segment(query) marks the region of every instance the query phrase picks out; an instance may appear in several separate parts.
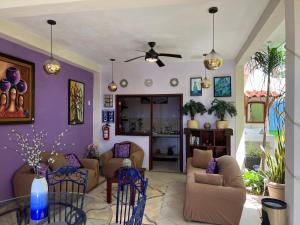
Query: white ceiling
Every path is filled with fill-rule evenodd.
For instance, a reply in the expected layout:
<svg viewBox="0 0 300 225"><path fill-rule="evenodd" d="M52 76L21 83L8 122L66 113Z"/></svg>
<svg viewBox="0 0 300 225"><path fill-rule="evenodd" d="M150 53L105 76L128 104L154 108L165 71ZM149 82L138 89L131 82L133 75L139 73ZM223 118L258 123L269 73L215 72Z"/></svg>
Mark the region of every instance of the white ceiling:
<svg viewBox="0 0 300 225"><path fill-rule="evenodd" d="M53 34L55 43L101 64L107 63L110 58L116 58L121 61L143 54L134 50L148 50L147 41L157 41L156 51L161 52L182 54L184 60L200 59L202 54L211 50L212 40L212 17L207 11L210 6L219 6L219 11L215 18L215 25L216 31L215 48L224 58L229 59L235 58L269 1L270 0L150 0L65 0L48 2L49 0L32 1L32 4L28 4L29 0L23 0L24 4L17 0L10 0L11 5L7 4L3 8L0 2L0 15L4 19L22 26L30 31L47 39L50 37L49 27L46 23L46 19L55 19L57 23ZM164 59L164 61L174 61L179 59Z"/></svg>

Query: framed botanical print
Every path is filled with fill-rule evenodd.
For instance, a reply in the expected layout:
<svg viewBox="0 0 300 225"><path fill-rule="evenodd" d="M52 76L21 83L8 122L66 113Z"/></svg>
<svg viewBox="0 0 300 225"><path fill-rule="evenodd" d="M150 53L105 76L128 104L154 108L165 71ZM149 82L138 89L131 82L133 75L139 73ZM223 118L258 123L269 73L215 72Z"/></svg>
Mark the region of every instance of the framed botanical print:
<svg viewBox="0 0 300 225"><path fill-rule="evenodd" d="M113 106L113 95L112 95L106 94L108 95L104 95L104 107L107 108L112 108Z"/></svg>
<svg viewBox="0 0 300 225"><path fill-rule="evenodd" d="M202 78L200 77L193 77L191 78L190 79L190 96L202 96L202 88L201 84L202 82Z"/></svg>
<svg viewBox="0 0 300 225"><path fill-rule="evenodd" d="M4 54L0 53L0 124L15 124L34 123L34 98L35 64L31 62L11 56Z"/></svg>
<svg viewBox="0 0 300 225"><path fill-rule="evenodd" d="M232 93L231 88L231 76L221 76L219 77L214 77L214 97L231 97Z"/></svg>
<svg viewBox="0 0 300 225"><path fill-rule="evenodd" d="M68 94L68 121L69 125L83 124L84 122L84 105L85 91L85 87L84 83L70 79L69 82L68 89L69 87Z"/></svg>

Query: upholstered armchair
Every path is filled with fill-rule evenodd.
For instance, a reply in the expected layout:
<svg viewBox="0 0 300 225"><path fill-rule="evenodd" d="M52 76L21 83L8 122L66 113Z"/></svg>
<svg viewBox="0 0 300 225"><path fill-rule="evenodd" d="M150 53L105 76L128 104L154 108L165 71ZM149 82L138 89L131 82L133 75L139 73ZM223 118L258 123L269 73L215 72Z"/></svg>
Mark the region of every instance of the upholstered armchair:
<svg viewBox="0 0 300 225"><path fill-rule="evenodd" d="M123 162L124 158L113 158L113 152L114 148L113 148L108 151L104 153L100 156L100 160L102 167L102 172L105 177L110 177L110 178L114 176L116 171L121 167ZM131 144L130 153L130 158L132 162L132 166L136 168L142 168L143 161L144 157L144 152L141 147L136 144L132 142L125 141L120 143L129 143Z"/></svg>

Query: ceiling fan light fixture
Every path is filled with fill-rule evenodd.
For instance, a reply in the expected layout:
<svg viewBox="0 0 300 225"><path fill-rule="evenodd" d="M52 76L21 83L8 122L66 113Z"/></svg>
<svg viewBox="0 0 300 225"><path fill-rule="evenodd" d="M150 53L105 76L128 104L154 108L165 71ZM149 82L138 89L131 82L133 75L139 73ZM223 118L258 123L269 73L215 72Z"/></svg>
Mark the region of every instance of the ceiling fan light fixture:
<svg viewBox="0 0 300 225"><path fill-rule="evenodd" d="M113 66L113 62L116 60L114 59L110 59L112 67L112 80L108 85L108 90L112 92L113 92L117 91L118 88L116 83L114 82L113 77L114 73Z"/></svg>
<svg viewBox="0 0 300 225"><path fill-rule="evenodd" d="M218 12L218 8L216 7L210 7L208 11L209 11L209 13L213 15L213 46L211 52L206 56L204 60L204 64L206 68L206 69L211 70L216 70L222 66L223 64L223 60L221 56L215 51L214 46L214 14Z"/></svg>
<svg viewBox="0 0 300 225"><path fill-rule="evenodd" d="M158 59L154 57L147 57L146 60L147 61L151 63L154 63L158 61Z"/></svg>
<svg viewBox="0 0 300 225"><path fill-rule="evenodd" d="M52 26L56 25L56 21L52 20L47 20L47 22L51 27L51 53L50 58L45 61L43 65L43 68L45 72L49 75L56 75L61 71L61 67L60 63L56 60L54 59L53 54L53 49L52 30Z"/></svg>

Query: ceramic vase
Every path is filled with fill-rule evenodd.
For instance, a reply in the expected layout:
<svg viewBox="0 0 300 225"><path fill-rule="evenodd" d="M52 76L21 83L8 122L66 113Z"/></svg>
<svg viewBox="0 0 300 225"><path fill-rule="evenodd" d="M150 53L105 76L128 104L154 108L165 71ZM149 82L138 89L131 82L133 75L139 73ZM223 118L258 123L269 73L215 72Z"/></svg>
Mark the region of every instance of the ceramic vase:
<svg viewBox="0 0 300 225"><path fill-rule="evenodd" d="M39 221L43 220L48 217L48 186L45 177L38 176L36 177L35 177L32 183L31 189L30 204L30 210L31 220L35 221Z"/></svg>

